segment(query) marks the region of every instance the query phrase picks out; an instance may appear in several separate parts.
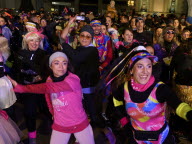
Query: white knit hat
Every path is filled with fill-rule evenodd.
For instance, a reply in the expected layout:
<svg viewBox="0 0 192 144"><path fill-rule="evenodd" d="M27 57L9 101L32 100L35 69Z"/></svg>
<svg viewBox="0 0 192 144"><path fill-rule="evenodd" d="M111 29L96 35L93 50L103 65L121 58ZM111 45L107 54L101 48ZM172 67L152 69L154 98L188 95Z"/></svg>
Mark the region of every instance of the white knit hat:
<svg viewBox="0 0 192 144"><path fill-rule="evenodd" d="M51 66L52 61L58 57L62 57L66 59L68 62L68 58L66 54L62 52L56 52L52 54L49 59L49 66Z"/></svg>

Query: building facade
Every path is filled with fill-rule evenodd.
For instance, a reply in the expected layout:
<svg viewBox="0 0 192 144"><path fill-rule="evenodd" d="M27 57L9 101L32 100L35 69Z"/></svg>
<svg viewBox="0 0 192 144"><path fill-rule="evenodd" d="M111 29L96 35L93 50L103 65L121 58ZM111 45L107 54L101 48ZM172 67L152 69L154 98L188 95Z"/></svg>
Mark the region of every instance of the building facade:
<svg viewBox="0 0 192 144"><path fill-rule="evenodd" d="M160 13L158 14L165 13L163 14L170 13L174 13L178 15L187 13L187 0L115 0L116 4L116 8L120 13L123 10L130 11L128 10L134 9L136 12L144 14L147 13ZM76 12L78 12L84 8L84 7L88 9L93 9L99 13L104 13L106 9L107 5L110 1L111 0L101 0L91 1L93 3L88 2L86 3L87 0L0 0L0 8L14 8L19 9L22 2L23 1L31 1L32 4L34 9L39 9L40 7L44 7L46 11L51 11L51 8L58 8L59 6L60 5L67 6L71 8Z"/></svg>
<svg viewBox="0 0 192 144"><path fill-rule="evenodd" d="M181 14L185 13L184 14L188 13L187 12L187 0L135 0L135 8L137 12L144 13L146 11L148 13L165 13L163 14L170 13L174 13L178 15Z"/></svg>

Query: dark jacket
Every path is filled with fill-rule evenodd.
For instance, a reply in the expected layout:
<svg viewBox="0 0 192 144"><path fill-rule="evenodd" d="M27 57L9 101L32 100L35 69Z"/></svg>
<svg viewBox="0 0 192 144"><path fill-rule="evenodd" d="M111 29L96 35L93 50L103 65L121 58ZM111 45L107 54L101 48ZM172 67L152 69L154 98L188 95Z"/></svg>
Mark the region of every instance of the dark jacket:
<svg viewBox="0 0 192 144"><path fill-rule="evenodd" d="M172 60L171 63L170 68L171 66L171 76L172 78L175 70L176 74L175 79L174 79L176 84L182 85L186 85L191 86L192 84L192 55L185 53L179 53L174 55Z"/></svg>
<svg viewBox="0 0 192 144"><path fill-rule="evenodd" d="M75 74L77 74L80 78L81 84L83 88L91 87L95 86L98 82L100 76L99 71L99 56L98 51L96 47L92 46L87 47L79 46L75 49L74 49L69 45L66 43L62 43L63 51L69 57L70 61L72 64L73 65Z"/></svg>
<svg viewBox="0 0 192 144"><path fill-rule="evenodd" d="M35 76L40 75L42 79L42 81L45 81L48 74L46 68L49 68L47 67L46 66L46 60L48 60L47 53L39 48L35 51L24 50L20 50L18 53L14 53L13 56L14 57L13 60L14 60L13 63L12 72L13 76L16 80L17 81L22 84L30 84L34 83L33 80Z"/></svg>

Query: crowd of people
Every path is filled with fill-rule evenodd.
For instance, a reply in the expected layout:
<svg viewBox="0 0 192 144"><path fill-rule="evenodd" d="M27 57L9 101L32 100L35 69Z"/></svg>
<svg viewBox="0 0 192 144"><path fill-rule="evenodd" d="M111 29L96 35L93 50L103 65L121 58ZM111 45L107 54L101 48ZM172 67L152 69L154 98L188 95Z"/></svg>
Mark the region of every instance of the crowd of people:
<svg viewBox="0 0 192 144"><path fill-rule="evenodd" d="M140 144L174 144L179 141L178 137L183 137L191 141L192 130L192 43L191 39L192 25L186 21L186 15L177 16L173 14L163 15L152 14L142 15L135 13L130 14L124 13L118 14L113 5L105 15L95 15L91 12L87 13L83 12L76 14L69 10L61 12L46 12L42 7L39 11L33 10L28 12L24 11L18 13L5 9L0 11L0 114L0 144L10 144L21 143L22 134L17 125L15 107L16 101L24 106L24 115L28 132L28 144L36 144L38 135L36 127L37 113L43 114L43 124L47 127L52 126L50 144L67 144L73 133L77 143L84 144L94 144L94 129L98 127L105 136L107 141L111 144L121 143ZM41 130L45 133L49 131L48 128Z"/></svg>

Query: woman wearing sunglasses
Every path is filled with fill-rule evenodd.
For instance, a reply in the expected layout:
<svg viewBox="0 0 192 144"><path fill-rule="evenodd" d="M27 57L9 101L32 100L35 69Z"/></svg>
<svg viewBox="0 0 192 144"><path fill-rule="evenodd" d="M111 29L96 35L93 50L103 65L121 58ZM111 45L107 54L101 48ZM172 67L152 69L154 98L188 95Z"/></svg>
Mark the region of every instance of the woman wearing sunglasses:
<svg viewBox="0 0 192 144"><path fill-rule="evenodd" d="M79 40L80 46L77 46L76 50L69 45L65 43L62 44L63 50L63 52L67 54L67 55L71 61L73 66L74 66L74 71L80 78L83 92L85 108L88 112L90 114L91 122L91 123L95 121L94 97L94 93L95 85L96 85L98 81L100 76L99 71L99 56L97 48L92 44L94 33L93 29L90 25L86 25L80 29Z"/></svg>
<svg viewBox="0 0 192 144"><path fill-rule="evenodd" d="M161 43L158 43L154 45L155 53L155 54L158 58L160 63L162 63L162 69L161 80L166 83L169 83L170 78L169 71L169 67L172 57L174 53L174 52L179 45L178 40L177 42L175 32L173 27L166 27L165 29L164 27L163 34L163 41L162 39Z"/></svg>

